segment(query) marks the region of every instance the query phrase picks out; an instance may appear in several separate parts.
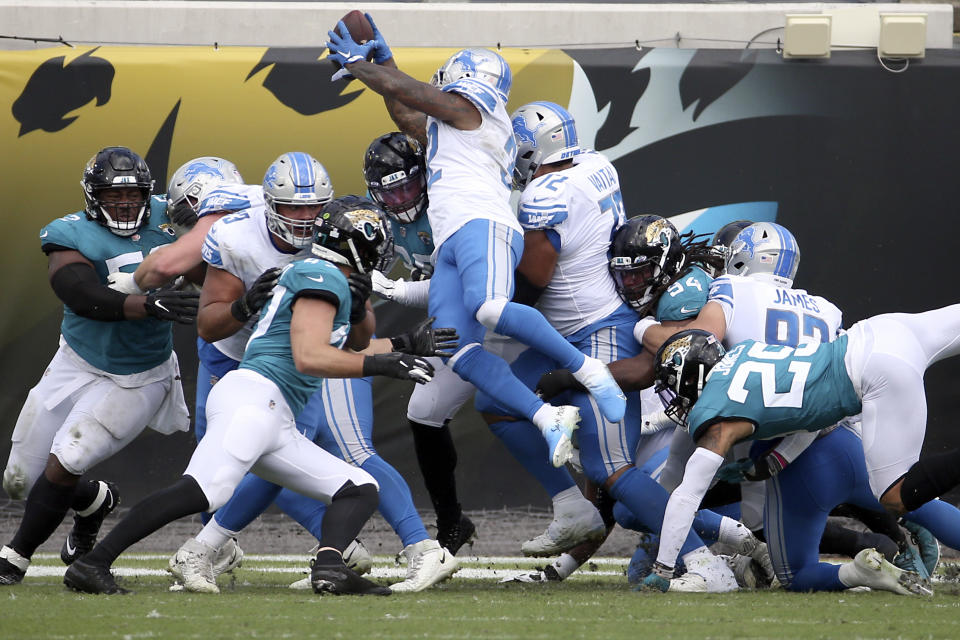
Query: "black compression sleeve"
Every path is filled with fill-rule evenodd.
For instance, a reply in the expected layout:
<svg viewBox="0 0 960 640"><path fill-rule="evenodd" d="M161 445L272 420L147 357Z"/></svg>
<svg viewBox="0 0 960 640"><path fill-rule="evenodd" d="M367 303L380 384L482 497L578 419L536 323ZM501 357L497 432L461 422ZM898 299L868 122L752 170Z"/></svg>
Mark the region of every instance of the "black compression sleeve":
<svg viewBox="0 0 960 640"><path fill-rule="evenodd" d="M515 289L512 301L521 304L529 306L534 306L545 289L545 287L539 287L530 282L520 271L515 272Z"/></svg>
<svg viewBox="0 0 960 640"><path fill-rule="evenodd" d="M127 295L109 288L101 283L93 267L80 261L64 265L51 276L51 285L58 298L78 315L87 318L104 321L118 321L125 320L123 308Z"/></svg>

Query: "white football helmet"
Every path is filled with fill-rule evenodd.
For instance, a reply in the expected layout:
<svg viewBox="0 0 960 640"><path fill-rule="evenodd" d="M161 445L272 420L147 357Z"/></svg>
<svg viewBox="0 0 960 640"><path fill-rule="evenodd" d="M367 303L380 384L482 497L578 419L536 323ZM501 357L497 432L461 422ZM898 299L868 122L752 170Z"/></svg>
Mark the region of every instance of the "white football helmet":
<svg viewBox="0 0 960 640"><path fill-rule="evenodd" d="M268 229L276 236L295 247L301 248L311 245L314 220L299 220L283 216L277 212L276 205L325 205L333 199L334 191L328 174L323 166L309 154L302 152L290 152L282 155L269 166L264 178L263 187Z"/></svg>
<svg viewBox="0 0 960 640"><path fill-rule="evenodd" d="M197 219L197 208L205 191L221 184L242 184L243 180L236 166L231 162L222 158L209 156L195 158L184 164L175 171L169 182L166 195L168 215L172 222L183 227L192 227Z"/></svg>
<svg viewBox="0 0 960 640"><path fill-rule="evenodd" d="M791 287L799 265L800 251L797 243L791 232L779 224L759 221L748 226L740 232L730 246L730 253L727 263L727 274L747 276L767 281L782 287Z"/></svg>
<svg viewBox="0 0 960 640"><path fill-rule="evenodd" d="M522 190L541 165L566 160L582 152L579 142L574 120L571 114L562 107L552 102L538 101L521 106L511 116L514 134L518 147L513 179L515 188Z"/></svg>
<svg viewBox="0 0 960 640"><path fill-rule="evenodd" d="M474 78L484 81L495 88L506 103L512 84L512 73L510 67L500 55L490 50L481 48L469 48L460 50L448 59L435 73L431 80L431 84L440 88L463 78Z"/></svg>

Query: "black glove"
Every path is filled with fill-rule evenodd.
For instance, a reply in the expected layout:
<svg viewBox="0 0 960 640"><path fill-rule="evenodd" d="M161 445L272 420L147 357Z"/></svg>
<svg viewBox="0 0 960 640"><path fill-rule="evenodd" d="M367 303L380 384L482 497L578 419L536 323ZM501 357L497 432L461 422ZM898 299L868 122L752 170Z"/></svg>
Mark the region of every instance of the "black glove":
<svg viewBox="0 0 960 640"><path fill-rule="evenodd" d="M411 281L416 281L429 280L433 274L434 268L433 264L428 263L422 266L418 266L411 270Z"/></svg>
<svg viewBox="0 0 960 640"><path fill-rule="evenodd" d="M366 303L372 291L371 273L364 274L353 273L348 276L348 283L351 294L351 307L349 320L352 325L363 321L366 314Z"/></svg>
<svg viewBox="0 0 960 640"><path fill-rule="evenodd" d="M146 296L144 306L146 313L150 316L161 320L178 322L184 324L191 324L195 322L198 310L199 292L179 291L168 287L149 292Z"/></svg>
<svg viewBox="0 0 960 640"><path fill-rule="evenodd" d="M362 372L363 377L379 375L391 377L403 380L412 380L421 384L428 382L432 379L434 372L433 366L422 357L401 353L390 353L364 357Z"/></svg>
<svg viewBox="0 0 960 640"><path fill-rule="evenodd" d="M545 373L538 381L535 392L545 401L549 401L558 395L566 391L588 391L580 382L576 380L572 373L566 369L558 369Z"/></svg>
<svg viewBox="0 0 960 640"><path fill-rule="evenodd" d="M430 317L417 325L408 332L400 334L390 339L394 351L415 355L426 356L452 357L458 346L459 336L454 328L433 328L432 324L437 318Z"/></svg>
<svg viewBox="0 0 960 640"><path fill-rule="evenodd" d="M266 270L255 280L247 291L231 304L231 315L237 320L244 323L262 308L271 295L274 287L280 276L282 269L277 266Z"/></svg>

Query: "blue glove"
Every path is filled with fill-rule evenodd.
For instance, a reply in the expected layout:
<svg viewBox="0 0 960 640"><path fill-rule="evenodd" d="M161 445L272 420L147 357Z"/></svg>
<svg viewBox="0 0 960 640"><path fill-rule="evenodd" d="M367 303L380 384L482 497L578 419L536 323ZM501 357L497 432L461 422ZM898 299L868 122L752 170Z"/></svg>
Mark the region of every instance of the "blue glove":
<svg viewBox="0 0 960 640"><path fill-rule="evenodd" d="M374 41L361 44L354 42L343 22L339 21L337 26L337 30L328 32L329 40L326 44L329 51L328 59L340 64L342 68L331 77L332 81L342 78L352 78L351 74L346 69L346 65L364 60L374 47Z"/></svg>
<svg viewBox="0 0 960 640"><path fill-rule="evenodd" d="M729 463L721 467L715 476L718 480L734 484L744 482L748 480L747 475L755 472L755 466L754 461L750 458L744 458L733 462Z"/></svg>
<svg viewBox="0 0 960 640"><path fill-rule="evenodd" d="M377 27L370 14L365 12L365 16L373 29L374 37L369 43L373 43L373 50L374 56L373 60L376 64L380 64L394 57L382 34Z"/></svg>

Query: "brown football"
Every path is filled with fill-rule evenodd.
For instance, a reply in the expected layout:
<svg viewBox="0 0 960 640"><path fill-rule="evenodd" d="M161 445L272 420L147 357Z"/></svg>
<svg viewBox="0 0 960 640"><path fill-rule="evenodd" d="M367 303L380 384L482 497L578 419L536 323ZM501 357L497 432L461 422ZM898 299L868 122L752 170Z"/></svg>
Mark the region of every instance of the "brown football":
<svg viewBox="0 0 960 640"><path fill-rule="evenodd" d="M358 10L352 10L340 19L345 25L350 33L352 39L356 42L361 44L369 40L373 40L374 35L372 27L370 23L362 12Z"/></svg>

